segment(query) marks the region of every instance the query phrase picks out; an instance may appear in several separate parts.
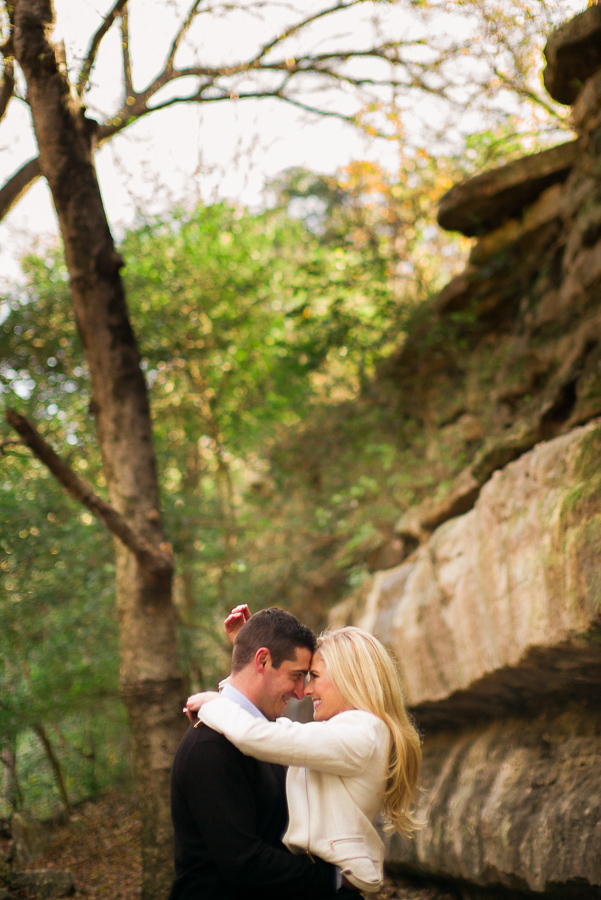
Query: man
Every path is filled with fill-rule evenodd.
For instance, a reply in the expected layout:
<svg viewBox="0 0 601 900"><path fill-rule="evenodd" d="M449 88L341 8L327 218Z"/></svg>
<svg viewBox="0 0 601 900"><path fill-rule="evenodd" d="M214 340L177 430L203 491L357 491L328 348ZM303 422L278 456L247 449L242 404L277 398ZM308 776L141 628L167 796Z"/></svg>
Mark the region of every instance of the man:
<svg viewBox="0 0 601 900"><path fill-rule="evenodd" d="M172 813L175 835L175 878L168 900L322 900L335 897L337 875L335 867L306 855L293 856L280 841L287 822L284 768L245 756L222 736L204 725L187 730L176 753L172 773ZM273 720L281 715L289 698L302 699L305 680L315 646L314 634L289 613L272 607L253 615L238 633L234 647L231 675L223 690L224 696L238 703L254 715Z"/></svg>

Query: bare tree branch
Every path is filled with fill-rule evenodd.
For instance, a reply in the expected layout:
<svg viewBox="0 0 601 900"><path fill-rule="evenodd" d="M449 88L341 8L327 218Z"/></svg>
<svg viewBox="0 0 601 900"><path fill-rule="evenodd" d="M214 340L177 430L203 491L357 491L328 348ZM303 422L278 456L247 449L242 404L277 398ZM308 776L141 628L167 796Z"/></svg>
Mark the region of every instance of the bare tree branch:
<svg viewBox="0 0 601 900"><path fill-rule="evenodd" d="M305 18L263 45L255 56L248 65L248 68L252 68L277 45L296 34L304 28L322 18L337 12L344 11L368 1L366 0L349 0L349 2L339 2L316 13Z"/></svg>
<svg viewBox="0 0 601 900"><path fill-rule="evenodd" d="M8 181L0 188L0 221L3 219L32 185L40 176L41 174L38 157L30 160L26 163L10 177Z"/></svg>
<svg viewBox="0 0 601 900"><path fill-rule="evenodd" d="M194 0L188 14L172 43L167 59L165 70L173 70L174 66L174 59L177 51L184 37L188 31L198 11L201 0Z"/></svg>
<svg viewBox="0 0 601 900"><path fill-rule="evenodd" d="M133 88L129 40L129 20L127 8L122 11L121 22L121 35L123 66L125 90L125 103L129 100L133 94Z"/></svg>
<svg viewBox="0 0 601 900"><path fill-rule="evenodd" d="M101 25L93 36L89 46L77 84L77 94L82 97L86 87L91 73L101 41L109 30L116 18L120 16L122 11L127 4L127 0L116 0L116 2L103 21Z"/></svg>
<svg viewBox="0 0 601 900"><path fill-rule="evenodd" d="M239 94L235 94L235 100L260 99L277 99L310 113L326 118L331 117L353 124L357 121L355 115L346 115L335 110L328 110L312 106L282 93L277 89L269 91L246 92ZM198 94L187 96L172 98L152 108L148 111L162 110L181 103L191 102L214 103L234 99L231 92L224 91L222 94L211 97L198 98Z"/></svg>
<svg viewBox="0 0 601 900"><path fill-rule="evenodd" d="M5 455L8 448L22 446L26 446L24 441L11 440L7 440L0 443L0 454Z"/></svg>
<svg viewBox="0 0 601 900"><path fill-rule="evenodd" d="M101 41L117 17L121 17L124 92L120 110L99 124L97 134L98 147L132 124L150 113L183 103L212 103L230 99L276 99L315 115L335 118L357 125L358 115L340 113L312 102L295 89L302 75L320 78L326 87L346 86L361 90L388 88L437 96L456 107L463 105L453 95L454 83L443 77L442 66L466 51L464 46L454 45L434 50L434 45L426 39L389 41L385 40L367 49L302 54L295 58L272 59L276 48L284 55L284 42L299 35L317 21L352 9L373 0L339 0L314 13L308 14L264 43L247 60L233 65L212 67L199 65L175 67L176 54L195 19L202 14L215 12L210 6L200 9L201 0L192 0L186 16L171 43L166 60L161 70L142 91L134 91L126 0L117 0L92 39L78 80L77 91L81 98L89 79ZM0 221L41 173L37 161L32 160L10 177L0 191ZM192 76L199 80L191 92L151 105L152 98L167 85ZM347 63L370 60L388 63L392 68L390 77L353 74ZM509 81L497 72L498 77L527 100L538 105L555 118L559 113L544 99L526 87ZM417 61L411 53L417 46L431 50L427 61ZM279 74L286 76L272 84L257 81L262 76L268 79ZM9 92L9 82L1 81L2 90ZM235 84L237 76L245 81L239 87ZM256 80L249 84L245 77ZM224 4L222 11L230 8Z"/></svg>
<svg viewBox="0 0 601 900"><path fill-rule="evenodd" d="M153 576L158 578L172 573L173 561L170 547L163 545L158 549L154 548L141 534L132 527L120 513L98 496L90 485L73 471L65 461L59 456L28 419L13 410L6 410L5 419L22 437L23 441L71 495L83 505L109 529L113 535L134 553L143 567Z"/></svg>
<svg viewBox="0 0 601 900"><path fill-rule="evenodd" d="M519 93L523 96L527 97L532 103L539 106L543 109L553 118L558 120L562 119L561 113L544 99L542 96L538 96L534 91L523 85L524 86L520 86ZM512 80L496 67L493 70L498 79L506 86L515 91L516 87Z"/></svg>
<svg viewBox="0 0 601 900"><path fill-rule="evenodd" d="M390 62L389 54L392 44L366 51L349 51L333 54L308 55L294 60L282 60L270 63L253 62L250 68L248 62L230 66L214 68L197 66L174 69L172 59L185 28L190 26L188 19L173 43L166 66L144 91L135 92L131 83L131 74L126 76L129 86L122 106L112 118L99 125L97 136L98 147L136 121L153 112L179 104L191 102L204 103L233 99L253 99L270 98L277 99L316 115L334 118L350 123L356 123L355 116L317 107L284 93L284 89L294 75L311 74L354 87L411 87L442 96L443 92L428 87L416 71L431 72L443 61L445 54L437 61L426 66L396 62L408 68L409 80L362 78L337 72L333 65L355 58L372 58ZM31 160L8 180L0 190L0 222L41 173L37 160ZM218 80L248 73L257 74L286 72L286 81L271 89L239 92L234 89L217 85ZM168 84L191 76L202 78L203 82L197 90L188 95L176 97L154 106L148 105L154 95ZM352 4L338 5L329 9L345 9L366 0L355 0ZM195 2L189 14L190 22L199 4ZM213 89L219 91L214 97L207 93ZM129 66L124 57L125 68Z"/></svg>

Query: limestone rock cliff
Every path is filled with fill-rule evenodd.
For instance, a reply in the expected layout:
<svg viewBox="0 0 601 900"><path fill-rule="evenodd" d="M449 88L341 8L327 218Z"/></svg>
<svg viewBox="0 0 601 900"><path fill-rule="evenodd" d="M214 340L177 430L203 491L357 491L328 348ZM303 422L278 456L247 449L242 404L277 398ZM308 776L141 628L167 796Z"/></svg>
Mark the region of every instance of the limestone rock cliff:
<svg viewBox="0 0 601 900"><path fill-rule="evenodd" d="M465 720L512 712L516 705L536 707L543 699L573 692L594 699L601 683L601 424L598 420L540 445L494 474L482 490L473 510L445 522L404 564L375 575L358 623L392 646L400 660L408 702L424 725L462 725Z"/></svg>
<svg viewBox="0 0 601 900"><path fill-rule="evenodd" d="M518 717L498 719L479 729L442 733L428 738L423 773L429 791L420 811L428 823L412 842L394 836L388 843L388 859L404 869L456 880L480 887L500 886L499 892L475 894L491 898L534 896L549 896L566 900L592 900L599 897L599 852L601 836L601 793L599 789L599 763L601 748L601 719L599 712L574 705L568 710L554 713L546 712L527 720Z"/></svg>
<svg viewBox="0 0 601 900"><path fill-rule="evenodd" d="M401 516L396 530L406 558L393 568L376 572L368 583L331 613L334 624L353 622L371 630L396 651L405 681L407 700L424 736L424 788L419 811L427 823L413 843L394 836L388 848L389 867L454 881L467 895L601 898L601 6L593 6L554 33L547 46L545 85L558 101L572 104L577 139L458 185L442 200L439 222L476 238L466 269L442 291L431 312L380 378L380 390L403 395L404 413L414 416L432 438L427 450L434 471L443 454L454 460L440 486ZM462 358L451 352L461 336Z"/></svg>

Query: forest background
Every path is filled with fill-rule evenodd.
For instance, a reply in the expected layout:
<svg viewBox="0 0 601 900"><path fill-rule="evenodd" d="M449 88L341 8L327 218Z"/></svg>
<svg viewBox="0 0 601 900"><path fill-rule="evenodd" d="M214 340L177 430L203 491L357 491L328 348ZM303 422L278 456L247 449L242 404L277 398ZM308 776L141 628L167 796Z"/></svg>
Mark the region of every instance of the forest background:
<svg viewBox="0 0 601 900"><path fill-rule="evenodd" d="M317 630L325 625L328 609L383 564L394 541L393 528L399 514L462 468L462 460L451 456L433 460L423 453L427 436L419 416L398 416L398 399L384 388L386 366L428 314L429 302L463 263L466 239L443 233L435 223L438 200L455 181L566 138L570 123L541 87L542 47L550 30L585 5L525 0L380 3L335 4L330 14L370 7L370 16L385 7L372 39L398 8L414 17L415 29L405 42L382 41L376 61L391 67L385 76L351 68L365 63L365 46L323 87L327 69L301 67L302 50L283 58L286 81L261 87L263 102L292 105L308 117L301 127L335 118L345 130L358 129L370 152L326 174L295 165L272 178L250 204L215 195L214 171L207 176L208 190L157 209L156 191L120 221L118 251L126 264L122 276L151 406L164 529L176 560L173 595L184 692L210 686L227 671L228 652L220 630L224 614L237 603L286 606ZM42 818L132 779L126 707L119 686L119 616L116 611L114 551L103 523L72 497L5 422L1 437L0 750L3 764L0 817L25 806ZM2 284L0 323L2 406L28 418L75 472L106 497L107 475L94 430L94 400L87 362L72 307L69 269L58 241L32 247L21 244L21 274ZM134 98L127 17L124 3L115 5L113 32L120 26L125 101ZM244 98L257 103L258 87L226 82L237 76L228 70L212 96L229 109ZM3 20L3 99L14 59L6 47L18 4L6 3ZM127 124L105 110L93 114L115 141ZM161 128L158 103L138 114L148 128ZM25 78L16 77L10 95L25 108ZM254 12L272 37L278 31L262 4ZM316 79L285 95L294 74ZM82 73L86 60L70 59L70 71ZM153 154L141 137L134 153ZM232 3L210 15L241 12ZM431 334L429 340L453 341L453 334ZM458 17L462 28L449 29L447 15ZM247 146L236 150L252 169ZM166 177L159 167L149 184ZM343 40L333 31L323 41ZM182 97L182 107L201 100Z"/></svg>

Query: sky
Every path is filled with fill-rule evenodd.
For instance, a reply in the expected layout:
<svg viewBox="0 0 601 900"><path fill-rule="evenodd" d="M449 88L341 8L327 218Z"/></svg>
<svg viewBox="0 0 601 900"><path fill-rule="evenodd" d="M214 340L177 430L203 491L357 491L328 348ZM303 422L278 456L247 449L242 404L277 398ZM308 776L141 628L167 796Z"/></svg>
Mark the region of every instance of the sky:
<svg viewBox="0 0 601 900"><path fill-rule="evenodd" d="M389 142L368 137L334 118L319 118L274 100L240 101L201 105L185 104L152 114L109 142L97 153L96 163L107 214L116 237L135 220L137 209L149 214L164 211L177 202L191 203L224 199L253 206L265 201L264 185L287 168L300 165L319 172L331 172L357 158L368 158L394 166L394 150ZM234 0L227 14L200 17L177 59L178 64L230 62L245 57L300 10L305 13L326 5L319 0L284 0L257 4L261 8L250 16L248 0ZM306 39L311 49L327 49L333 46L367 46L373 28L378 27L388 36L408 38L432 37L432 28L442 40L456 38L469 39L475 23L467 14L448 16L439 11L428 24L406 12L406 5L362 3L359 8L314 26ZM130 27L134 86L143 88L160 67L187 3L182 0L130 0ZM19 254L57 238L57 225L47 186L40 179L0 226L0 284L19 278ZM54 39L64 39L69 67L75 69L103 15L112 4L106 0L55 0L57 22ZM117 109L120 102L120 35L114 26L104 39L87 96L90 114L101 118ZM27 105L14 99L0 130L0 181L37 153ZM419 142L420 122L443 115L435 101L422 101L406 113ZM355 111L358 102L346 91L324 100L346 111ZM587 0L558 0L567 17L585 7ZM478 118L466 111L462 127L467 131L477 128ZM373 17L376 5L383 15L379 27ZM285 48L292 54L300 49L292 39Z"/></svg>

